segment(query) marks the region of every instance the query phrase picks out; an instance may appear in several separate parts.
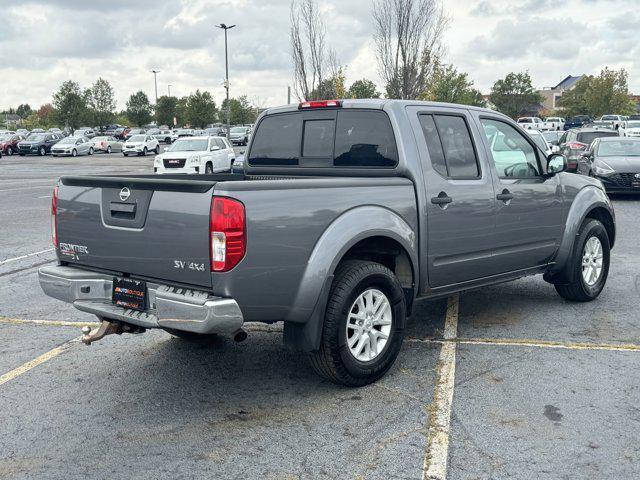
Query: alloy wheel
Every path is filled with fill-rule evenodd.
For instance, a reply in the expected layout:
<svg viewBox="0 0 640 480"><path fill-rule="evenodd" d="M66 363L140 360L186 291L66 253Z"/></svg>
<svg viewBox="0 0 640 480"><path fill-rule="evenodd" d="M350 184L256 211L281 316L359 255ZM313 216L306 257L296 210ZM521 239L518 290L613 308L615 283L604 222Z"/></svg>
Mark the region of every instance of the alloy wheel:
<svg viewBox="0 0 640 480"><path fill-rule="evenodd" d="M592 236L588 240L585 245L583 252L582 263L582 276L586 285L591 286L595 285L597 283L601 276L603 268L603 250L601 242L598 237Z"/></svg>
<svg viewBox="0 0 640 480"><path fill-rule="evenodd" d="M366 362L373 360L381 354L390 336L393 320L391 305L385 294L376 288L369 288L357 297L349 312L346 327L346 333L347 345L352 356L359 361Z"/></svg>

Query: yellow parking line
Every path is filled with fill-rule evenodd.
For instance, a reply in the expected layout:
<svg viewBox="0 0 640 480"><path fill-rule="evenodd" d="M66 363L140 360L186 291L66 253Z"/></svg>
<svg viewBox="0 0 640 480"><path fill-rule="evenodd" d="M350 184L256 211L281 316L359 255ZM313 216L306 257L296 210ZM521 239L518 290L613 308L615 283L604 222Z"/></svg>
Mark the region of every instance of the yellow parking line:
<svg viewBox="0 0 640 480"><path fill-rule="evenodd" d="M44 320L22 319L13 318L0 316L0 323L11 324L26 324L31 325L52 326L75 327L80 328L84 326L94 327L100 323L96 321L92 322L80 322L64 321Z"/></svg>
<svg viewBox="0 0 640 480"><path fill-rule="evenodd" d="M444 339L427 338L423 339L413 338L409 338L405 340L409 342L432 343L436 343L443 344L450 343L474 345L501 346L522 346L540 348L577 350L594 350L617 351L640 351L640 345L636 344L617 344L581 342L562 342L526 339L510 339L488 338L462 338Z"/></svg>
<svg viewBox="0 0 640 480"><path fill-rule="evenodd" d="M428 436L423 468L423 476L425 480L445 480L447 469L449 441L451 413L455 380L456 354L456 343L451 341L444 341L442 345L436 369L436 377L433 402L429 408L429 423ZM459 296L455 293L448 301L444 330L444 340L454 340L457 335L458 312L459 306Z"/></svg>
<svg viewBox="0 0 640 480"><path fill-rule="evenodd" d="M57 356L65 351L74 343L80 341L80 336L63 344L16 368L0 376L0 386L27 372L41 364Z"/></svg>

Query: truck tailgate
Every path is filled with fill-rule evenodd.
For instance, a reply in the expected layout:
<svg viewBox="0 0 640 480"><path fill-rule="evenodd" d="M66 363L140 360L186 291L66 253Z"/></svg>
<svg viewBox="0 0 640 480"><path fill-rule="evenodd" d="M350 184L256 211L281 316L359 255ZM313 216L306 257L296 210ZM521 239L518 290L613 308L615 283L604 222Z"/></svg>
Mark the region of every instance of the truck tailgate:
<svg viewBox="0 0 640 480"><path fill-rule="evenodd" d="M209 221L213 188L216 183L214 176L206 176L207 180L160 178L156 176L115 177L64 177L60 179L57 208L58 256L64 262L137 276L184 284L211 287Z"/></svg>

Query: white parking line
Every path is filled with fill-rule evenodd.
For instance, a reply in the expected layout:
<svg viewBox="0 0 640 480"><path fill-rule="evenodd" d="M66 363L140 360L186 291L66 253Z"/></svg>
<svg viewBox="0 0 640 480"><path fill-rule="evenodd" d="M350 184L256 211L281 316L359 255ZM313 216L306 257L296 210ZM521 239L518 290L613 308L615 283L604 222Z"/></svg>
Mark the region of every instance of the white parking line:
<svg viewBox="0 0 640 480"><path fill-rule="evenodd" d="M457 338L457 332L459 297L457 293L448 299L447 309L444 328L444 341L441 348L436 371L436 378L433 402L429 411L429 429L423 469L423 479L428 480L446 480L450 427L451 411L454 391L456 358L456 342L447 341Z"/></svg>
<svg viewBox="0 0 640 480"><path fill-rule="evenodd" d="M0 265L23 259L34 256L53 251L54 249L55 248L50 248L48 249L28 254L13 258L11 258L0 261Z"/></svg>
<svg viewBox="0 0 640 480"><path fill-rule="evenodd" d="M27 372L41 364L57 356L70 348L71 345L79 341L81 337L77 337L63 344L16 368L0 376L0 386Z"/></svg>

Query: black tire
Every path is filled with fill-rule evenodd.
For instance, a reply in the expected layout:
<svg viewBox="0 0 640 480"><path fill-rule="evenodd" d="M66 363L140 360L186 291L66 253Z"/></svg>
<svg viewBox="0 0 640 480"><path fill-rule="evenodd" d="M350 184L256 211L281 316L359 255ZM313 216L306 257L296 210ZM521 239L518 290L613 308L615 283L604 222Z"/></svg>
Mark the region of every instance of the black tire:
<svg viewBox="0 0 640 480"><path fill-rule="evenodd" d="M77 155L77 150L75 149L73 149L71 155L72 157L76 157Z"/></svg>
<svg viewBox="0 0 640 480"><path fill-rule="evenodd" d="M128 157L128 154L123 152L123 156L126 157Z"/></svg>
<svg viewBox="0 0 640 480"><path fill-rule="evenodd" d="M46 154L46 148L43 146L41 146L38 151L39 156L45 156Z"/></svg>
<svg viewBox="0 0 640 480"><path fill-rule="evenodd" d="M90 147L89 152L88 150L88 154L89 156L93 155L94 152L93 147Z"/></svg>
<svg viewBox="0 0 640 480"><path fill-rule="evenodd" d="M392 271L380 264L368 261L353 260L344 262L337 269L328 300L319 350L310 354L310 362L313 369L321 376L337 384L354 387L367 385L381 378L393 365L402 345L406 320L406 309L404 293L400 283ZM392 320L390 335L385 346L375 359L365 362L356 359L347 345L346 323L352 306L360 294L373 287L382 292L388 299L391 306Z"/></svg>
<svg viewBox="0 0 640 480"><path fill-rule="evenodd" d="M148 152L146 145L143 149L142 156L145 156L146 157L148 153Z"/></svg>
<svg viewBox="0 0 640 480"><path fill-rule="evenodd" d="M14 152L13 148L10 145L7 150L7 154L10 156L13 156Z"/></svg>
<svg viewBox="0 0 640 480"><path fill-rule="evenodd" d="M154 150L156 156L157 155L158 155L160 151L160 149L159 145L157 145Z"/></svg>
<svg viewBox="0 0 640 480"><path fill-rule="evenodd" d="M213 174L213 168L211 163L207 163L205 167L205 174Z"/></svg>
<svg viewBox="0 0 640 480"><path fill-rule="evenodd" d="M598 220L587 218L581 227L575 242L567 272L567 281L562 283L557 283L554 285L559 295L568 301L585 302L592 301L598 297L605 285L608 275L610 263L610 241L606 230L603 224ZM594 285L589 285L585 280L582 273L582 263L585 246L591 237L597 237L602 247L603 263L601 273Z"/></svg>
<svg viewBox="0 0 640 480"><path fill-rule="evenodd" d="M111 154L112 152L112 147L109 145L107 148L106 152L107 154Z"/></svg>
<svg viewBox="0 0 640 480"><path fill-rule="evenodd" d="M19 153L19 156L24 156L27 154L22 153Z"/></svg>
<svg viewBox="0 0 640 480"><path fill-rule="evenodd" d="M171 143L171 139L168 137L166 138L165 139L165 144L169 144Z"/></svg>

